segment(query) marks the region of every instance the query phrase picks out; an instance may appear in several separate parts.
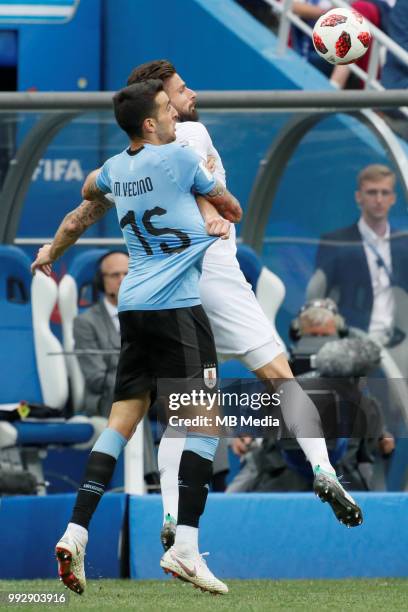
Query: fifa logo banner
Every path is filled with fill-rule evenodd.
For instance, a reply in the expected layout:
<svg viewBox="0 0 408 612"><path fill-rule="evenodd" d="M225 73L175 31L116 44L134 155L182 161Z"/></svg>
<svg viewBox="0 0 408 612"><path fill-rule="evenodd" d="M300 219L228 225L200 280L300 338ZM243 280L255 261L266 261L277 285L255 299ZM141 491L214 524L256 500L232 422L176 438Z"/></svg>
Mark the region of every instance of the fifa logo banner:
<svg viewBox="0 0 408 612"><path fill-rule="evenodd" d="M16 0L12 0L6 1L0 0L0 24L9 23L23 24L24 23L40 24L53 23L61 24L70 21L74 16L79 4L80 0L24 0L23 2Z"/></svg>

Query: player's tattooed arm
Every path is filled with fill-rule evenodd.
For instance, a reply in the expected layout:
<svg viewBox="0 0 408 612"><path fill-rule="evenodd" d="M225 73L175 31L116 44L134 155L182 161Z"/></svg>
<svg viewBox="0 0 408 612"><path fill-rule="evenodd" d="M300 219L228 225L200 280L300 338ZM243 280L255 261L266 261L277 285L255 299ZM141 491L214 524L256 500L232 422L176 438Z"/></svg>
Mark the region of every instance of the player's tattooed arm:
<svg viewBox="0 0 408 612"><path fill-rule="evenodd" d="M106 202L98 201L83 201L78 207L67 214L59 226L51 244L47 244L40 248L36 258L31 267L32 274L38 269L50 276L52 263L59 259L68 248L72 246L85 231L89 227L101 219L106 214L107 210L113 206L113 202L105 198Z"/></svg>
<svg viewBox="0 0 408 612"><path fill-rule="evenodd" d="M238 200L229 192L223 184L217 181L215 186L209 193L205 194L206 199L215 206L219 214L229 221L235 223L240 221L242 217L242 210Z"/></svg>
<svg viewBox="0 0 408 612"><path fill-rule="evenodd" d="M55 235L52 245L51 253L54 259L58 259L66 250L76 242L81 235L85 232L87 228L99 221L114 204L105 198L106 202L98 201L91 201L85 200L75 209L66 215L59 227Z"/></svg>

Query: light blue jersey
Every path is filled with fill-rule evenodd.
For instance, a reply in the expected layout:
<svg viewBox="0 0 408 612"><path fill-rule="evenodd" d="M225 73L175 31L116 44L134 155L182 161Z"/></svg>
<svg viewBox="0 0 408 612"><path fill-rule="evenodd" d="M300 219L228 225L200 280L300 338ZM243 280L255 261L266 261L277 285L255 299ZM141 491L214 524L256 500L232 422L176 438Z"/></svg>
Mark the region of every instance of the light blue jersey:
<svg viewBox="0 0 408 612"><path fill-rule="evenodd" d="M120 286L118 311L135 310L158 310L194 306L200 304L198 284L201 271L201 263L204 252L217 238L208 235L201 215L191 189L203 195L214 189L216 181L205 167L196 153L175 143L160 146L148 144L133 152L128 149L106 161L96 180L97 187L104 192L113 194L120 224L130 257L128 274Z"/></svg>

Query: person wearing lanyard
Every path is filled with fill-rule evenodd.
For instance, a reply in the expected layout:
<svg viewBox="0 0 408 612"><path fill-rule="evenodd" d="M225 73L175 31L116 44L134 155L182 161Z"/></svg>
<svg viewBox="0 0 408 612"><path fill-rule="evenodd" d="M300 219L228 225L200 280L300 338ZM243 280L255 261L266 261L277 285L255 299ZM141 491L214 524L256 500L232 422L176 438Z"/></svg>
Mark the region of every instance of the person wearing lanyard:
<svg viewBox="0 0 408 612"><path fill-rule="evenodd" d="M401 232L397 233L391 229L388 218L390 210L396 201L395 184L396 176L389 167L374 163L362 169L358 175L355 199L361 211L360 219L352 225L321 236L316 259L316 270L307 287L307 299L330 296L335 300L346 321L347 325L359 328L367 332L384 346L393 347L405 338L405 332L395 326L396 305L393 288L399 286L405 293L408 288L408 241L406 233Z"/></svg>

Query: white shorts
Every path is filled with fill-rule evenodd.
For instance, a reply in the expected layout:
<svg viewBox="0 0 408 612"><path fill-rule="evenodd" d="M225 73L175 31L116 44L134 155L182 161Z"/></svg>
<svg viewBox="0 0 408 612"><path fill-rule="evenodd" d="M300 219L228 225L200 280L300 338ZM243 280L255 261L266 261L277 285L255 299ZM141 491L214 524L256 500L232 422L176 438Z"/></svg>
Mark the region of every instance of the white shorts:
<svg viewBox="0 0 408 612"><path fill-rule="evenodd" d="M220 361L236 358L240 360L251 372L269 363L284 351L283 347L257 300L250 285L246 280L236 261L236 265L218 265L213 263L204 265L200 283L200 293L203 306L209 319L214 336L217 353Z"/></svg>

